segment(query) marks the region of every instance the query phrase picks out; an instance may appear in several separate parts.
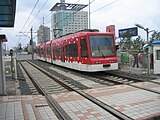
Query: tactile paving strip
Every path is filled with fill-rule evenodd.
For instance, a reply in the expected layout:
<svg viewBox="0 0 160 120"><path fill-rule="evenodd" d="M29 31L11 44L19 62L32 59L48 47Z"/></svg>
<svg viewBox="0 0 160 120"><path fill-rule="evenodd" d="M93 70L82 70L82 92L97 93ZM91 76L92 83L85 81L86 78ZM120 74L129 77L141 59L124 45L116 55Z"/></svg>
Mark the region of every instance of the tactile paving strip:
<svg viewBox="0 0 160 120"><path fill-rule="evenodd" d="M107 87L92 89L84 90L86 93L96 98L106 104L111 106L121 112L134 119L146 119L150 118L154 116L160 116L160 95L155 93L132 87L125 85L118 85L116 86L111 87Z"/></svg>
<svg viewBox="0 0 160 120"><path fill-rule="evenodd" d="M159 92L160 92L160 85L155 83L147 82L139 82L137 83L133 83L133 85L134 85L148 89L153 90Z"/></svg>
<svg viewBox="0 0 160 120"><path fill-rule="evenodd" d="M0 120L24 120L22 119L29 120L58 120L58 119L54 113L48 105L46 101L44 96L38 95L25 95L23 96L0 96Z"/></svg>
<svg viewBox="0 0 160 120"><path fill-rule="evenodd" d="M64 93L59 93L50 95L59 103L59 104L70 117L74 120L116 120L118 119L111 114L98 106L90 101L86 99L77 93L75 92L66 92Z"/></svg>

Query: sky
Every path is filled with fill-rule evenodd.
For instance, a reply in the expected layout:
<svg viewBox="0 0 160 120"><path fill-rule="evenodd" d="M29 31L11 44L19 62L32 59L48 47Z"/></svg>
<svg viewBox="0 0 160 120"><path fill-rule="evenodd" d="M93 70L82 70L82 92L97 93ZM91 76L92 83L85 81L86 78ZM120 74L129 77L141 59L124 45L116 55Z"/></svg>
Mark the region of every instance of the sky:
<svg viewBox="0 0 160 120"><path fill-rule="evenodd" d="M99 29L100 31L104 31L106 30L106 26L111 25L115 25L116 29L116 37L118 37L118 30L128 28L135 27L134 24L137 23L141 25L145 28L149 28L149 30L155 30L160 32L160 0L90 0L91 1L93 1L90 6L91 26L91 28L95 29ZM33 33L34 41L36 42L37 40L36 33L39 27L43 22L43 16L44 18L44 25L50 27L51 25L51 14L50 10L55 4L56 3L61 1L59 0L39 0L35 8L34 7L37 1L38 0L17 0L16 9L15 24L13 28L0 28L0 34L6 34L8 40L7 45L8 49L12 48L20 43L22 44L22 47L26 46L29 41L31 36L30 32L31 26L33 29ZM65 0L66 4L67 3L88 4L89 0ZM146 39L146 33L143 29L138 29L138 34L144 39ZM87 7L82 11L88 11L88 7Z"/></svg>

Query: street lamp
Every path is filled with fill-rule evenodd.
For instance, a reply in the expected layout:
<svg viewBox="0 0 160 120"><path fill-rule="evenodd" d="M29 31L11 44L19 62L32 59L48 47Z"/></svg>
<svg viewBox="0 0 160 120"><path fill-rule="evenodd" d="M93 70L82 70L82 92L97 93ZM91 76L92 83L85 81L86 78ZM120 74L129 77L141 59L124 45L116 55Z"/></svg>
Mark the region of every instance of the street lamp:
<svg viewBox="0 0 160 120"><path fill-rule="evenodd" d="M144 28L142 25L138 24L133 24L136 26L139 28L140 28L146 31L147 35L147 44L149 44L149 31L150 33L149 28Z"/></svg>
<svg viewBox="0 0 160 120"><path fill-rule="evenodd" d="M145 32L146 30L147 38L147 43L149 46L149 33L154 31L155 30L149 31L149 28L144 28L142 25L138 24L134 24L135 26L139 28L144 30ZM148 75L150 75L150 51L148 46Z"/></svg>

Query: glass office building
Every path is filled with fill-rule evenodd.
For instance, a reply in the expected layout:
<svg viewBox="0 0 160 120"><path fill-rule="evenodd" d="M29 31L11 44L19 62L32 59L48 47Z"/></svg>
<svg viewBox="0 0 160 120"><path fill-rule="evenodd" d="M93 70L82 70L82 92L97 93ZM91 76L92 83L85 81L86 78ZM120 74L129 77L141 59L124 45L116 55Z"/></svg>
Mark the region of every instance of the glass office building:
<svg viewBox="0 0 160 120"><path fill-rule="evenodd" d="M88 12L86 11L80 11L88 5L79 4L65 3L65 1L64 0L60 2L62 3L56 3L50 11L52 11L51 19L51 23L52 39L53 39L69 33L73 33L80 30L87 29L88 27Z"/></svg>

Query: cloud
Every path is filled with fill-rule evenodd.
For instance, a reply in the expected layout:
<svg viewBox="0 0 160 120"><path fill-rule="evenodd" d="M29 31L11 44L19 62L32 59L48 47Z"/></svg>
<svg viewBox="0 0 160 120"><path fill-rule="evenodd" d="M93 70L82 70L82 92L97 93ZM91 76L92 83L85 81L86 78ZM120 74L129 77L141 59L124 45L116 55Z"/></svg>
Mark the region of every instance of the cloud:
<svg viewBox="0 0 160 120"><path fill-rule="evenodd" d="M119 0L112 5L108 6L103 9L92 14L91 13L92 23L92 27L98 27L104 31L105 26L112 24L115 24L116 26L117 32L119 28L120 29L124 28L133 27L135 23L138 23L144 26L144 27L148 27L150 29L160 30L159 26L157 24L160 19L160 12L159 8L160 2L159 0L152 0L154 1L146 0ZM103 0L103 4L97 3L96 2L94 3L98 6L103 6L107 4ZM138 34L145 34L145 32L142 32ZM93 10L95 7L94 5ZM143 35L144 37L146 36L144 35Z"/></svg>
<svg viewBox="0 0 160 120"><path fill-rule="evenodd" d="M116 0L95 0L91 5L91 27L99 29L101 31L105 31L106 26L113 24L116 25L116 31L118 36L118 30L121 29L125 28L134 27L134 23L138 23L146 27L147 27L151 30L155 30L160 31L160 12L159 8L160 2L159 0L119 0L110 5L109 4ZM10 45L8 46L15 46L18 42L22 42L23 44L21 45L25 45L28 41L29 42L28 38L24 37L19 38L15 37L22 28L33 8L37 0L32 1L24 0L19 0L17 3L17 7L15 23L15 27L13 28L2 28L1 33L4 32L7 34L9 40L8 44ZM35 32L37 31L39 26L42 22L42 19L45 15L50 13L49 9L50 10L53 7L55 3L61 1L59 0L49 0L37 17L34 16L38 13L38 12L46 0L43 0L38 3L25 28L24 27L24 32L28 32L30 31L31 25L33 25L34 31ZM78 1L77 5L78 4L88 4L89 0L66 0L66 3L75 3ZM146 34L144 30L139 29L139 35L140 35L144 38L146 38ZM51 20L50 15L49 17L45 19L44 23L47 24L50 28L50 22ZM98 9L104 7L102 6L109 5L93 13L92 12ZM29 23L34 19L35 19L33 23L29 26ZM84 11L88 11L88 7L87 6L84 10ZM29 32L28 34L28 36L30 36Z"/></svg>

